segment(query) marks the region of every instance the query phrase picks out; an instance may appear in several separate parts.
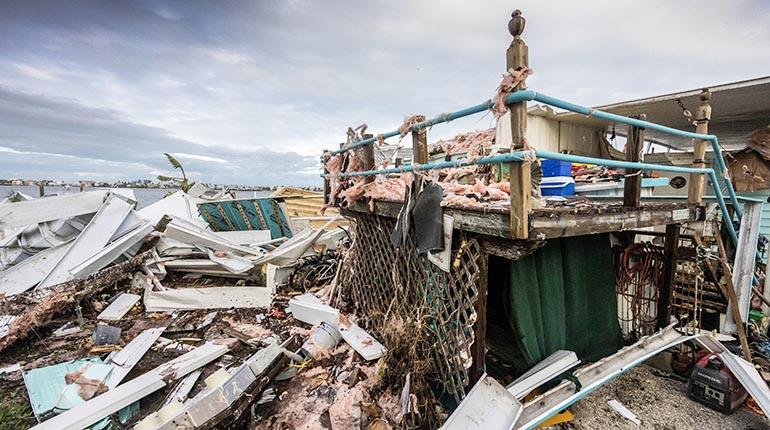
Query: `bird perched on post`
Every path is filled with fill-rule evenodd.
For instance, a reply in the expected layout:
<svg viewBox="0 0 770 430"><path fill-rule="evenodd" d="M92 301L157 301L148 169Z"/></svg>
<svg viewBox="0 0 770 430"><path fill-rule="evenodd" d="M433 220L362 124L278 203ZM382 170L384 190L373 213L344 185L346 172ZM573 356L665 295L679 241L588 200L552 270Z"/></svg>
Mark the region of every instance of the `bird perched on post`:
<svg viewBox="0 0 770 430"><path fill-rule="evenodd" d="M512 17L508 24L508 28L511 35L515 38L517 38L523 33L526 21L522 14L520 10L516 9L512 14Z"/></svg>

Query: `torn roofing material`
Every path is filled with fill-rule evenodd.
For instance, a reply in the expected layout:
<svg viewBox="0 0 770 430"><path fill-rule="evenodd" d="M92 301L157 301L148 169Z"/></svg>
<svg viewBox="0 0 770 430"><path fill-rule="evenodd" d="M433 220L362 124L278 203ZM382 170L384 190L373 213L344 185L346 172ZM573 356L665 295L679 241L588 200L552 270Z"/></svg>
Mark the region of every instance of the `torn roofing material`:
<svg viewBox="0 0 770 430"><path fill-rule="evenodd" d="M32 409L34 415L40 419L47 414L53 411L65 386L65 375L76 371L86 364L91 363L102 363L98 357L90 357L92 358L75 360L44 367L29 370L23 374L25 384Z"/></svg>
<svg viewBox="0 0 770 430"><path fill-rule="evenodd" d="M72 244L73 240L61 244L44 250L25 260L20 263L10 267L0 273L0 291L6 296L10 296L22 293L31 289L41 281L56 265L67 252Z"/></svg>
<svg viewBox="0 0 770 430"><path fill-rule="evenodd" d="M209 362L225 354L229 350L226 346L207 343L134 379L61 414L47 420L33 427L36 430L54 430L84 428L163 387L170 381L180 378Z"/></svg>
<svg viewBox="0 0 770 430"><path fill-rule="evenodd" d="M122 255L130 251L134 246L143 242L147 235L153 231L153 226L145 221L133 230L126 233L86 259L71 269L70 273L73 278L77 278L82 277L99 270L105 267L115 261Z"/></svg>
<svg viewBox="0 0 770 430"><path fill-rule="evenodd" d="M37 288L44 288L74 279L69 271L103 249L131 210L133 205L111 193L86 227L75 240L72 245L62 258L40 283Z"/></svg>
<svg viewBox="0 0 770 430"><path fill-rule="evenodd" d="M108 193L107 191L91 191L91 192L71 194L41 198L7 204L0 205L0 229L26 226L43 222L82 215L96 212L102 205Z"/></svg>

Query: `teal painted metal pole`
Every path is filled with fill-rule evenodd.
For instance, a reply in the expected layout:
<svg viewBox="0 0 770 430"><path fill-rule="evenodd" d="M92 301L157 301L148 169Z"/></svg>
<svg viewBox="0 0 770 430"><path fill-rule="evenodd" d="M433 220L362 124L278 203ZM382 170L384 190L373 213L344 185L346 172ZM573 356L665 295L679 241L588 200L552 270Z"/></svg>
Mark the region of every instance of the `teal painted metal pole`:
<svg viewBox="0 0 770 430"><path fill-rule="evenodd" d="M613 122L622 123L647 129L659 131L667 134L694 139L709 141L715 156L716 168L714 169L719 175L723 177L726 170L726 166L723 158L717 136L694 133L665 126L651 122L623 116L589 108L572 103L539 93L535 93L534 100L551 106ZM734 208L735 212L739 219L742 217L742 211L737 199L732 183L725 179L724 183ZM711 184L716 188L720 186L721 180Z"/></svg>
<svg viewBox="0 0 770 430"><path fill-rule="evenodd" d="M510 153L484 157L473 160L462 159L453 161L444 161L421 164L412 164L394 168L345 173L337 174L342 178L413 172L418 171L425 171L476 165L506 163L514 162L536 157L547 159L608 166L609 167L622 168L638 170L653 170L680 173L687 173L706 174L714 187L714 192L724 219L729 221L724 222L733 241L737 244L737 234L730 220L729 213L714 170L710 168L697 168L673 166L666 166L646 163L604 159L566 154L542 150L520 151ZM322 176L330 177L330 173Z"/></svg>
<svg viewBox="0 0 770 430"><path fill-rule="evenodd" d="M491 99L482 103L457 111L438 115L433 118L427 120L413 125L409 131L415 131L464 117L490 110L494 106ZM534 99L536 92L529 90L523 90L507 94L505 101L506 104L511 104L523 101L530 101ZM376 135L375 137L364 139L355 143L335 151L330 151L334 155L374 143L380 138ZM381 137L385 139L397 136L401 133L397 130L385 133Z"/></svg>
<svg viewBox="0 0 770 430"><path fill-rule="evenodd" d="M626 124L662 132L667 134L694 139L709 141L715 154L717 179L724 176L726 165L721 154L721 148L715 135L707 135L681 130L658 124L589 108L530 90L522 90L507 94L505 101L506 105L526 101L537 101L551 106L613 122ZM477 105L454 112L440 115L412 126L410 131L415 131L460 118L489 110L494 105L491 99ZM738 219L742 218L742 211L732 184L729 180L725 180L724 184ZM376 142L379 137L373 137L355 143L339 150L333 151L332 154L338 154ZM382 135L383 139L398 136L399 132L395 130ZM711 183L714 188L721 187L722 180Z"/></svg>

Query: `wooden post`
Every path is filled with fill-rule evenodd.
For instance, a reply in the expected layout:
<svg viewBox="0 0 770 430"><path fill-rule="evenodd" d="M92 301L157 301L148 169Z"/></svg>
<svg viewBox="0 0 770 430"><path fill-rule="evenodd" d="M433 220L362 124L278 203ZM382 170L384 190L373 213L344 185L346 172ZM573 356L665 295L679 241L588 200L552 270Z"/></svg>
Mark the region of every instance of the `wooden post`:
<svg viewBox="0 0 770 430"><path fill-rule="evenodd" d="M43 181L39 181L38 184L38 188L40 198L45 196L45 182Z"/></svg>
<svg viewBox="0 0 770 430"><path fill-rule="evenodd" d="M370 143L370 144L363 146L362 151L363 154L364 170L374 170L376 166L375 167L374 147L374 143ZM365 183L370 183L375 180L375 176L365 176ZM368 139L374 136L371 134L364 134L362 139Z"/></svg>
<svg viewBox="0 0 770 430"><path fill-rule="evenodd" d="M486 344L486 328L487 306L489 259L489 254L484 253L480 263L480 274L478 282L478 298L475 306L475 310L477 317L474 326L474 341L471 352L473 360L471 370L469 377L471 387L481 378L485 370Z"/></svg>
<svg viewBox="0 0 770 430"><path fill-rule="evenodd" d="M423 128L419 130L411 132L412 138L413 155L412 159L412 163L423 164L427 163L428 161L427 134L427 130Z"/></svg>
<svg viewBox="0 0 770 430"><path fill-rule="evenodd" d="M328 205L330 202L330 181L328 177L324 176L323 187L323 200L324 206ZM327 175L329 173L324 164L323 171L324 175Z"/></svg>
<svg viewBox="0 0 770 430"><path fill-rule="evenodd" d="M626 176L624 184L624 206L629 207L637 208L641 206L640 202L642 178L641 171L634 169L626 169L626 174L631 176ZM644 129L636 126L629 126L626 147L626 160L632 162L639 162L641 150L643 149L644 137ZM638 118L642 120L646 120L646 115L642 114Z"/></svg>
<svg viewBox="0 0 770 430"><path fill-rule="evenodd" d="M657 328L662 329L669 325L671 313L670 308L673 296L674 284L677 264L680 224L670 224L666 226L666 233L664 247L663 278L659 290L657 305Z"/></svg>
<svg viewBox="0 0 770 430"><path fill-rule="evenodd" d="M701 103L697 111L695 119L696 129L696 133L703 134L708 134L708 126L711 116L711 107L709 103L711 95L709 89L704 89L700 95ZM704 174L691 174L688 195L688 203L701 205L704 186ZM705 157L708 141L701 140L695 142L692 167L697 168L705 168Z"/></svg>
<svg viewBox="0 0 770 430"><path fill-rule="evenodd" d="M707 259L703 262L722 293L728 300L728 304L733 310L732 312L735 319L738 335L744 359L751 363L751 353L743 323L740 319L740 314L737 303L737 297L732 283L730 270L725 261L722 261L723 267L723 275L726 281L726 285L720 282L714 262ZM704 246L701 239L696 233L694 240L698 246ZM722 242L717 229L718 245ZM719 247L720 251L723 248Z"/></svg>
<svg viewBox="0 0 770 430"><path fill-rule="evenodd" d="M524 162L514 162L509 164L510 172L510 220L512 237L518 239L527 239L529 231L529 214L531 210L531 164ZM529 66L527 45L521 37L525 21L517 9L513 14L508 26L513 39L506 53L506 70L520 70ZM524 149L526 145L527 125L527 101L510 105L510 113L512 140L511 152Z"/></svg>

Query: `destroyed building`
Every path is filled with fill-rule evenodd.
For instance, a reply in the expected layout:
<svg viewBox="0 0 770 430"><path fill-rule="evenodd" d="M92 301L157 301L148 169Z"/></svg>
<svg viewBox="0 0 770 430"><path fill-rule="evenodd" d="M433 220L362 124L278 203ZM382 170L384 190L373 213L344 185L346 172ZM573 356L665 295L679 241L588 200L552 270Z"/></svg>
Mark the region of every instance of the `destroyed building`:
<svg viewBox="0 0 770 430"><path fill-rule="evenodd" d="M741 408L763 426L770 411L770 342L767 337L769 288L764 288L766 262L757 258L762 202L737 196L717 137L708 130L720 113L711 109L709 90L700 91L691 129L672 128L630 113L631 117L574 104L527 88L530 67L522 15L516 10L508 26L513 38L506 54L507 70L493 98L476 105L431 117L410 114L396 131L370 135L365 125L348 129L346 142L322 155L324 193L284 187L266 198L235 199L226 192L195 184L139 210L130 190L104 190L35 198L20 196L0 202L0 366L0 387L10 395L0 406L9 428L61 429L102 428L171 429L233 428L298 429L480 428L526 429L568 421L571 407L645 362L687 381L691 405L729 413ZM694 153L686 166L648 163L640 159L649 132L693 140ZM458 118L491 112L497 123L494 129L464 132L449 140L430 141L431 128ZM654 196L651 189L670 185L659 171L688 177L686 196ZM618 416L638 424L639 418L620 401L608 402ZM611 145L613 130L625 128L625 152ZM707 146L713 148L711 167L704 167ZM715 372L728 388L708 382Z"/></svg>

